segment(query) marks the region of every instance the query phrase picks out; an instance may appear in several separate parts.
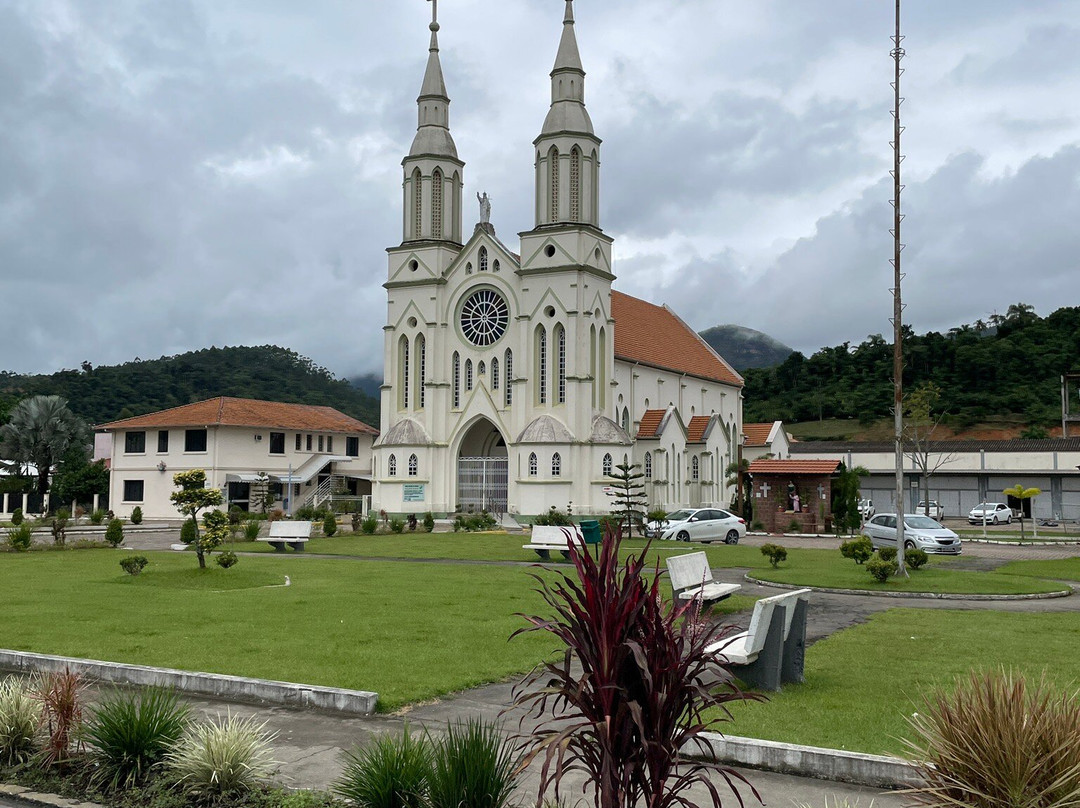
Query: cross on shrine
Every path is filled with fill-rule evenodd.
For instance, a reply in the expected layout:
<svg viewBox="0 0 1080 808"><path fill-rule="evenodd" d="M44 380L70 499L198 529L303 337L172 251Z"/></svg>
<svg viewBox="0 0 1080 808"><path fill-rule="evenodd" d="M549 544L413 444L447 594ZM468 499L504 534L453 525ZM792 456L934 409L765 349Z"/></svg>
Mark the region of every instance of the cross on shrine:
<svg viewBox="0 0 1080 808"><path fill-rule="evenodd" d="M819 484L818 489L817 488L819 495L820 499L825 500L825 490L823 484Z"/></svg>
<svg viewBox="0 0 1080 808"><path fill-rule="evenodd" d="M437 24L437 8L438 0L429 0L429 2L432 2L433 9L432 10L432 20L433 24Z"/></svg>
<svg viewBox="0 0 1080 808"><path fill-rule="evenodd" d="M761 484L761 490L758 494L759 498L763 496L767 498L772 487L766 482Z"/></svg>

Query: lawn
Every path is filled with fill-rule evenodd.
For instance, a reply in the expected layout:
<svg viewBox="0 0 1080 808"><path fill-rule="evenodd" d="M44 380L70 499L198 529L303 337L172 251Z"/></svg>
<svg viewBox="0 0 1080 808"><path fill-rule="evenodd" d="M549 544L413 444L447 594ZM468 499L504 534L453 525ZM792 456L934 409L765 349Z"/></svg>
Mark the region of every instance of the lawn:
<svg viewBox="0 0 1080 808"><path fill-rule="evenodd" d="M378 691L382 711L527 671L554 648L550 639L533 634L507 642L510 633L524 624L514 613L541 609L528 568L379 562L347 563L319 559L243 558L235 568L198 570L193 554L145 553L151 563L139 577L126 576L117 564L124 551L93 550L74 552L0 555L0 591L5 592L0 646L5 648ZM292 586L283 587L285 574L291 577Z"/></svg>
<svg viewBox="0 0 1080 808"><path fill-rule="evenodd" d="M1000 573L1022 576L1032 576L1050 579L1080 582L1080 557L1073 557L1068 559L1050 560L1016 561L1004 565L997 570Z"/></svg>
<svg viewBox="0 0 1080 808"><path fill-rule="evenodd" d="M839 632L813 645L806 654L806 683L786 686L766 703L740 703L733 710L735 721L720 727L727 734L874 753L900 753L903 748L899 738L908 737L906 717L921 709L922 695L933 685L948 685L972 669L985 670L1006 666L1037 678L1045 668L1058 686L1074 690L1080 666L1080 613L1017 613L896 609L872 617L868 623Z"/></svg>

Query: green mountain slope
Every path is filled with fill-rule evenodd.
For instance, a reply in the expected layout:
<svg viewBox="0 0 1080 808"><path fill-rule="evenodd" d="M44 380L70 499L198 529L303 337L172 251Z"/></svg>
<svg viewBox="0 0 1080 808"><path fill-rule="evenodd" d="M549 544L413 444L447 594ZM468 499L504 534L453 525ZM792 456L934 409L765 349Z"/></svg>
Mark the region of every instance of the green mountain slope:
<svg viewBox="0 0 1080 808"><path fill-rule="evenodd" d="M329 406L376 427L379 423L379 402L305 357L290 350L274 346L253 347L211 348L153 360L136 360L119 365L93 368L85 362L82 370L65 370L49 375L24 376L5 372L0 373L0 404L26 395L55 394L67 398L71 409L93 425L220 396L228 396Z"/></svg>
<svg viewBox="0 0 1080 808"><path fill-rule="evenodd" d="M718 325L700 333L701 337L738 371L753 368L766 368L780 364L794 352L791 348L760 331L737 325Z"/></svg>

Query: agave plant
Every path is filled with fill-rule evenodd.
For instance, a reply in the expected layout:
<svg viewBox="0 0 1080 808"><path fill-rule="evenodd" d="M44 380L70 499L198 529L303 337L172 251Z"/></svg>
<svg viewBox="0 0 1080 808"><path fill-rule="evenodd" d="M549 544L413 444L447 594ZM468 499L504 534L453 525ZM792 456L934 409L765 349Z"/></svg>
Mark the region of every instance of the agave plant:
<svg viewBox="0 0 1080 808"><path fill-rule="evenodd" d="M692 786L702 785L716 808L722 801L711 775L720 777L742 804L739 782L760 798L743 776L714 762L684 758L682 749L708 754L702 733L729 718L728 703L761 697L738 691L733 677L706 648L718 640L726 630L693 620L692 606L669 606L662 599L658 567L646 575L646 548L619 565L619 537L609 531L596 558L570 546L573 573L560 573L552 582L535 575L541 594L554 616L524 616L529 625L514 634L543 630L555 636L565 648L559 659L539 666L517 689L515 703L526 709L526 718L544 719L533 734L523 737L521 768L542 759L538 806L551 785L558 801L560 780L569 772L581 772L591 784L596 808L695 806L687 792ZM712 708L719 708L716 719L704 716Z"/></svg>
<svg viewBox="0 0 1080 808"><path fill-rule="evenodd" d="M249 791L272 774L277 764L271 756L270 745L277 734L266 732L266 723L234 716L230 713L225 719L196 725L188 729L177 745L165 756L165 763L173 771L177 783L186 790L199 795L216 798L239 794Z"/></svg>
<svg viewBox="0 0 1080 808"><path fill-rule="evenodd" d="M93 748L93 756L98 766L93 780L110 788L130 787L144 780L151 768L163 760L166 754L181 738L188 724L190 708L181 702L175 691L154 688L141 693L117 693L105 699L87 722L84 736Z"/></svg>
<svg viewBox="0 0 1080 808"><path fill-rule="evenodd" d="M8 766L24 764L31 758L35 750L35 740L41 717L42 703L35 698L29 682L13 677L0 681L0 765Z"/></svg>
<svg viewBox="0 0 1080 808"><path fill-rule="evenodd" d="M497 724L485 722L479 719L470 719L464 723L450 724L445 734L434 747L428 790L428 803L431 808L506 808L516 788L518 761L511 747L505 743Z"/></svg>
<svg viewBox="0 0 1080 808"><path fill-rule="evenodd" d="M431 747L425 737L414 738L406 727L401 736L379 735L369 745L344 752L342 774L333 787L337 795L352 802L360 808L425 808L429 774L431 770Z"/></svg>
<svg viewBox="0 0 1080 808"><path fill-rule="evenodd" d="M47 733L46 740L41 755L42 764L47 767L66 764L75 753L81 751L82 744L79 738L83 714L83 699L84 689L82 677L77 673L66 670L62 672L46 674L38 681L34 696L42 703L42 721Z"/></svg>

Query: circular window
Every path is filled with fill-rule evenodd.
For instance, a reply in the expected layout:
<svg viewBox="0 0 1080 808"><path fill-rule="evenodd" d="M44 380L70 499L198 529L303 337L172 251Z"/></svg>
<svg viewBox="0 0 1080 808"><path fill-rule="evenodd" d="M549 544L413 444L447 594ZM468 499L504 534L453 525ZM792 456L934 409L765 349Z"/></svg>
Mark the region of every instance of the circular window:
<svg viewBox="0 0 1080 808"><path fill-rule="evenodd" d="M555 308L553 306L549 306L545 308L545 313L547 317L552 318L555 316L556 312Z"/></svg>
<svg viewBox="0 0 1080 808"><path fill-rule="evenodd" d="M417 318L413 317L409 317L408 323L409 327L414 328L416 327L418 323Z"/></svg>
<svg viewBox="0 0 1080 808"><path fill-rule="evenodd" d="M412 260L409 265L409 267L411 271L415 271L418 269L419 265L417 261L416 260Z"/></svg>
<svg viewBox="0 0 1080 808"><path fill-rule="evenodd" d="M548 245L545 249L545 253L547 257L551 258L555 256L556 250L553 245Z"/></svg>
<svg viewBox="0 0 1080 808"><path fill-rule="evenodd" d="M460 317L460 323L463 334L473 344L481 347L490 346L499 340L507 330L509 319L509 308L504 298L493 289L481 289L468 297L462 307Z"/></svg>

